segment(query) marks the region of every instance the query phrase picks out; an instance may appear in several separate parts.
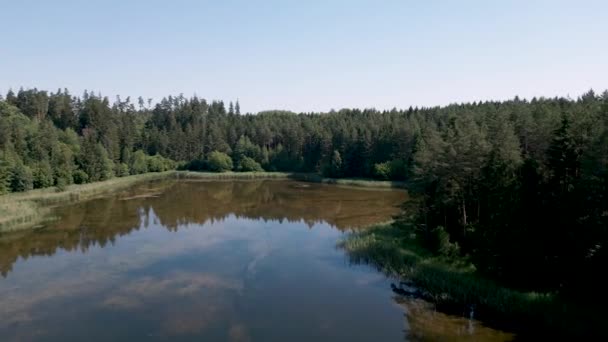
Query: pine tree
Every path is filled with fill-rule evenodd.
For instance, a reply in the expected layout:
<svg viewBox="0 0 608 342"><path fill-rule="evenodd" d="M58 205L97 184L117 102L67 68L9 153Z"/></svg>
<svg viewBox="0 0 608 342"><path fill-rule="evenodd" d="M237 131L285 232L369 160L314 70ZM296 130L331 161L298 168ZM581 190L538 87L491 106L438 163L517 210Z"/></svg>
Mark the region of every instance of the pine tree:
<svg viewBox="0 0 608 342"><path fill-rule="evenodd" d="M11 166L5 155L4 151L0 151L0 195L5 194L11 191Z"/></svg>
<svg viewBox="0 0 608 342"><path fill-rule="evenodd" d="M237 99L235 106L235 114L237 115L241 115L239 100Z"/></svg>
<svg viewBox="0 0 608 342"><path fill-rule="evenodd" d="M25 166L22 162L18 161L14 165L11 171L11 192L20 192L27 191L33 189L33 177L32 172L29 167Z"/></svg>
<svg viewBox="0 0 608 342"><path fill-rule="evenodd" d="M573 190L575 180L580 177L580 156L578 152L573 138L570 132L570 121L568 117L564 116L560 127L555 132L554 137L548 150L548 162L552 181L556 186L558 193L564 194Z"/></svg>
<svg viewBox="0 0 608 342"><path fill-rule="evenodd" d="M83 139L79 160L82 169L88 176L88 181L96 181L105 180L113 177L114 173L114 164L111 159L110 159L106 150L101 143L96 143L94 137L95 136L94 132L88 132Z"/></svg>
<svg viewBox="0 0 608 342"><path fill-rule="evenodd" d="M340 154L338 150L334 150L331 160L329 173L330 177L341 177L343 170L342 159Z"/></svg>
<svg viewBox="0 0 608 342"><path fill-rule="evenodd" d="M7 92L5 101L9 104L15 106L17 106L18 101L16 96L12 89L8 89L10 90Z"/></svg>

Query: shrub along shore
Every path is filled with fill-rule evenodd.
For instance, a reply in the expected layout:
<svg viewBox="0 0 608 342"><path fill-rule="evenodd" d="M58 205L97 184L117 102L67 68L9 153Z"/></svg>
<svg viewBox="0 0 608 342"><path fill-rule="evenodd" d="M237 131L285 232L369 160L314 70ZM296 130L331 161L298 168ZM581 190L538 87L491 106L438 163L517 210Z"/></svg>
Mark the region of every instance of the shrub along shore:
<svg viewBox="0 0 608 342"><path fill-rule="evenodd" d="M474 317L494 326L519 333L525 336L548 333L557 337L572 336L607 336L603 326L606 315L602 310L590 310L587 303L574 303L561 297L556 293L546 293L519 291L502 285L479 274L473 265L465 258L439 256L426 249L409 229L398 221L373 226L367 230L354 233L338 243L338 247L347 252L351 262L373 266L387 275L399 279L398 285L393 285L393 289L396 293L423 298L437 305L438 309L460 315Z"/></svg>
<svg viewBox="0 0 608 342"><path fill-rule="evenodd" d="M50 209L55 206L64 205L104 195L122 189L127 188L140 182L167 179L210 180L242 180L265 179L291 179L309 182L373 188L405 188L405 184L401 182L377 181L362 179L339 179L325 178L315 174L274 172L223 172L219 173L183 171L168 171L164 172L151 173L115 178L109 180L84 184L71 185L61 189L54 187L7 194L0 196L0 232L12 231L32 228L50 218Z"/></svg>

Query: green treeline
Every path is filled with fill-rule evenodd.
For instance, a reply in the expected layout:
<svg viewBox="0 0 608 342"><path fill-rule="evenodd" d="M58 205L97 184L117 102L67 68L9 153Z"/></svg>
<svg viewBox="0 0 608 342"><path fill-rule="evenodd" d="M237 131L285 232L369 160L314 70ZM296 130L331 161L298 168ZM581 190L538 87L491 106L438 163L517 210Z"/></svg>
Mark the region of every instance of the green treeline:
<svg viewBox="0 0 608 342"><path fill-rule="evenodd" d="M170 170L175 168L175 162L158 154L150 154L143 151L139 136L147 119L126 102L120 102L110 105L107 99L87 94L82 98L73 97L65 90L52 94L32 89L19 91L17 96L10 90L4 100L0 100L0 194L56 186L61 189L70 184L80 184L129 175Z"/></svg>
<svg viewBox="0 0 608 342"><path fill-rule="evenodd" d="M581 298L588 295L591 300L606 299L605 288L608 284L602 271L608 262L608 91L599 96L591 91L575 100L561 98L527 101L516 100L506 102L455 106L430 112L417 136L413 164L413 182L421 197L414 226L428 247L444 255L459 254L469 256L478 271L513 287L528 290L557 292L563 295Z"/></svg>
<svg viewBox="0 0 608 342"><path fill-rule="evenodd" d="M198 97L169 96L153 106L140 97L136 103L118 98L112 103L106 98L86 92L82 97L73 96L65 89L53 93L30 89L8 93L0 103L0 193L89 182L127 175L178 168L191 170L315 172L330 177L359 177L406 181L420 196L413 220L416 231L430 249L442 254L468 256L479 271L518 288L575 293L590 287L599 289L607 285L598 270L607 264L608 187L608 92L598 95L591 91L576 99L556 98L515 99L499 102L478 102L437 107L387 111L347 109L325 113L262 112L255 115L241 114L238 102L227 107L220 101L208 102Z"/></svg>
<svg viewBox="0 0 608 342"><path fill-rule="evenodd" d="M21 90L16 93L10 90L0 102L0 193L23 191L35 188L85 183L133 174L161 171L177 168L199 171L265 171L314 172L333 177L375 177L385 180L404 180L407 175L407 163L411 156L414 132L403 112L380 113L375 111L344 111L330 115L308 114L297 115L290 112L276 111L265 112L254 115L241 115L239 101L226 107L222 101L207 102L203 99L168 96L152 107L150 102L139 98L137 104L118 98L112 103L106 98L86 91L82 97L72 96L66 89L51 93L34 89Z"/></svg>

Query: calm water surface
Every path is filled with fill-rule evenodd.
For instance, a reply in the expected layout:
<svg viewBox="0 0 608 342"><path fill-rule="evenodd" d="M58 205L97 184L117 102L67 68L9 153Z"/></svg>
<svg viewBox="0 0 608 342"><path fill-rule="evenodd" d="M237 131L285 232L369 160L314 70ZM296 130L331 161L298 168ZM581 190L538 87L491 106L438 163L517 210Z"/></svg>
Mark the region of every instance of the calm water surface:
<svg viewBox="0 0 608 342"><path fill-rule="evenodd" d="M59 220L39 230L0 235L0 341L157 341L392 341L415 340L509 340L510 335L485 327L479 322L436 312L430 304L420 300L396 295L390 285L395 282L369 267L351 264L336 243L350 231L392 218L406 197L404 192L392 190L372 190L275 180L215 182L168 181L144 184L114 195L56 209Z"/></svg>

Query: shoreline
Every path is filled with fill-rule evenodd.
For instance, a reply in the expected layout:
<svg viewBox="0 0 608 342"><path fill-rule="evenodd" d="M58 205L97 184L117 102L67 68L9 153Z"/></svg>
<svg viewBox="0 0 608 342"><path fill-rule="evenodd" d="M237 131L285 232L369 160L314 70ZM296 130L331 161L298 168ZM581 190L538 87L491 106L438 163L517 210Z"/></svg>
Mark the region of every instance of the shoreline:
<svg viewBox="0 0 608 342"><path fill-rule="evenodd" d="M22 230L31 229L51 218L49 215L52 207L60 205L66 205L104 195L147 181L170 179L183 180L243 180L276 179L294 180L306 182L339 185L375 189L390 189L394 188L405 189L407 185L403 182L380 181L365 179L342 179L324 178L317 174L274 172L226 172L222 173L206 172L182 171L176 170L156 173L148 173L117 178L113 178L109 180L84 184L71 184L61 191L54 187L7 194L0 196L0 233Z"/></svg>
<svg viewBox="0 0 608 342"><path fill-rule="evenodd" d="M400 284L392 289L396 293L423 299L432 303L441 311L468 315L474 312L475 318L490 326L512 332L524 338L538 335L559 337L563 334L572 338L592 335L601 331L601 314L595 310L586 310L579 305L551 293L527 292L513 289L486 278L476 272L475 268L463 258L453 259L433 255L392 222L370 226L368 230L351 234L338 242L337 247L345 251L352 263L372 266L387 275L398 279Z"/></svg>

